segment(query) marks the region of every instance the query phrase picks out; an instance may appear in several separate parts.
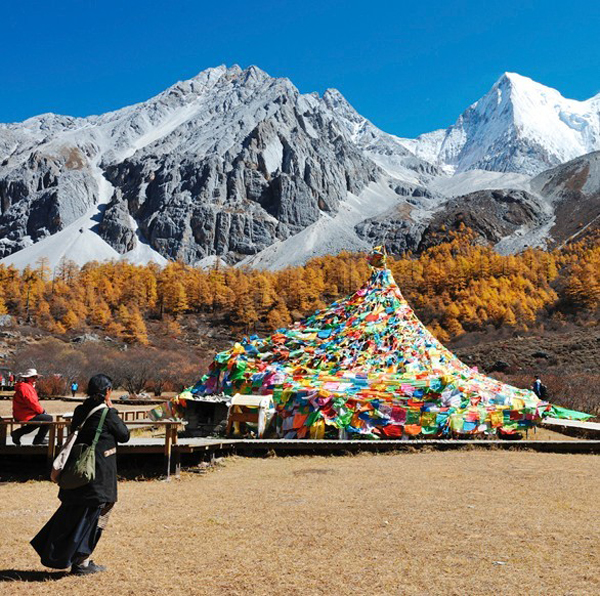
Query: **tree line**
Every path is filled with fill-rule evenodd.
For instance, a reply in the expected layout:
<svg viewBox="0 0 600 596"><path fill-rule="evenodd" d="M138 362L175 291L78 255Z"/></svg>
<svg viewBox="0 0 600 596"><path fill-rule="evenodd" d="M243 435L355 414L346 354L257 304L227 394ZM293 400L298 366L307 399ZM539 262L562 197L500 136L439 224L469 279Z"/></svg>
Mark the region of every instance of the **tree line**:
<svg viewBox="0 0 600 596"><path fill-rule="evenodd" d="M339 255L314 258L305 265L273 272L231 267L220 267L204 270L175 261L163 267L153 264L142 266L124 262L90 262L81 267L65 260L52 272L44 259L23 271L0 265L0 314L12 314L21 323L39 327L57 335L94 328L130 343L148 344L148 322L161 319L171 334L177 335L186 314L207 313L216 321L244 333L267 332L286 325L359 288L369 276L370 271L364 255L344 253ZM469 331L506 326L521 330L535 328L549 319L559 321L567 318L579 323L594 324L600 303L600 243L594 237L553 251L531 248L517 255L500 255L490 246L476 242L474 234L464 228L448 240L418 255L408 254L388 258L388 264L402 292L423 322L444 342Z"/></svg>

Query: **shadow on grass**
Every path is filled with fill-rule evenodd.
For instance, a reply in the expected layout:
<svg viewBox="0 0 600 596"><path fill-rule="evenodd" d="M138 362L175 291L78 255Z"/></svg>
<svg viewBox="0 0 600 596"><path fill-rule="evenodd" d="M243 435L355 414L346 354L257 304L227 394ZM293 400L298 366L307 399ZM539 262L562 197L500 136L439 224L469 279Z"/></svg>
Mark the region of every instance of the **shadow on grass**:
<svg viewBox="0 0 600 596"><path fill-rule="evenodd" d="M5 582L45 582L58 580L70 575L68 571L58 571L54 572L46 571L21 570L11 569L0 569L0 583Z"/></svg>

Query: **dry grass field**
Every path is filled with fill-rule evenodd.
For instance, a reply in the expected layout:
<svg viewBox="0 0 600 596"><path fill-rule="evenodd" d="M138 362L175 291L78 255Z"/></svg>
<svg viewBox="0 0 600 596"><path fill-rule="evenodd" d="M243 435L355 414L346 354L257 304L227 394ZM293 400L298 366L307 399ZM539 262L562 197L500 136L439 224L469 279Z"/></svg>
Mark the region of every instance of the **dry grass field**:
<svg viewBox="0 0 600 596"><path fill-rule="evenodd" d="M0 593L13 596L78 595L99 589L114 596L131 595L379 595L516 594L539 595L599 595L600 529L598 514L600 491L600 458L594 456L470 450L338 457L296 457L260 459L231 458L205 475L187 473L178 481L123 482L120 486L120 501L94 557L109 568L98 585L96 578L77 578L46 572L27 543L57 507L55 488L48 482L11 483L0 486Z"/></svg>

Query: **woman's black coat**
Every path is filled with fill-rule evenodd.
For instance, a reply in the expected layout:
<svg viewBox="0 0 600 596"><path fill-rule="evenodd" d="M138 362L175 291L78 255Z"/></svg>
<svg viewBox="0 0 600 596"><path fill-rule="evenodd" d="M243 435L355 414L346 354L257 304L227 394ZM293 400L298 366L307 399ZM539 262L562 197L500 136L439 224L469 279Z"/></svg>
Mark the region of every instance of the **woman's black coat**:
<svg viewBox="0 0 600 596"><path fill-rule="evenodd" d="M129 441L130 435L128 428L120 418L116 409L110 408L108 412L95 450L96 464L95 479L87 485L74 489L60 489L58 497L63 503L72 504L97 505L104 503L112 503L117 501L117 479L116 448L117 442L122 443ZM91 446L103 409L96 412L88 419L80 430L77 441ZM88 399L75 409L72 421L71 428L75 428L83 421L90 411L101 402Z"/></svg>

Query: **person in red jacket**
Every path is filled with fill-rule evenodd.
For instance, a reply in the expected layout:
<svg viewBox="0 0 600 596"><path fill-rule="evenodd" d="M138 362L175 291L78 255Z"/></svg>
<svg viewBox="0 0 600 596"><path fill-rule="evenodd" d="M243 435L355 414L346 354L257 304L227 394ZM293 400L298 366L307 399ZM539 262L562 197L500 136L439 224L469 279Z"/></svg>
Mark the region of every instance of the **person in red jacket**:
<svg viewBox="0 0 600 596"><path fill-rule="evenodd" d="M52 421L52 416L48 415L40 404L35 386L38 376L36 369L29 369L18 376L22 379L15 386L15 393L13 399L13 417L16 422L47 422ZM48 425L23 425L18 429L14 430L11 434L14 445L20 446L20 441L22 436L35 430L39 429L33 441L35 445L45 444Z"/></svg>

